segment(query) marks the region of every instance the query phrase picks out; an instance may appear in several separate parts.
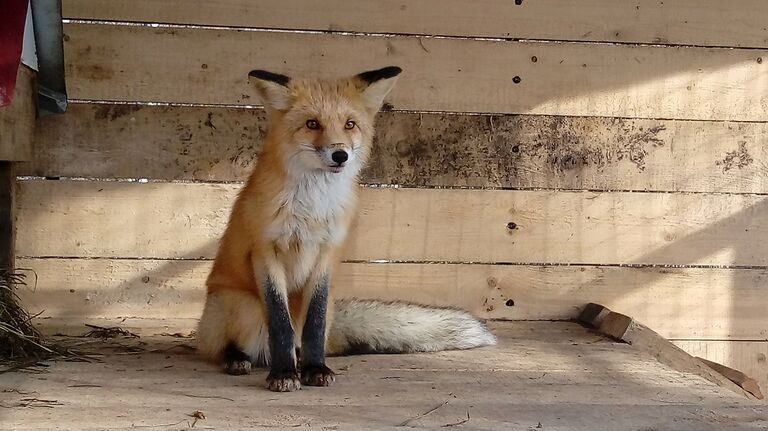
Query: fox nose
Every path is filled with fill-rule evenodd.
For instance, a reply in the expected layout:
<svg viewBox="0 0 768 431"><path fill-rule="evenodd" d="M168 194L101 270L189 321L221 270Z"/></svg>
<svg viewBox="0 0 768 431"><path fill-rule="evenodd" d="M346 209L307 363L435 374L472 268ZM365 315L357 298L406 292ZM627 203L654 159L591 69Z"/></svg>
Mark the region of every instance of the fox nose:
<svg viewBox="0 0 768 431"><path fill-rule="evenodd" d="M348 160L348 153L345 151L341 150L337 150L332 153L332 160L336 163L340 165Z"/></svg>

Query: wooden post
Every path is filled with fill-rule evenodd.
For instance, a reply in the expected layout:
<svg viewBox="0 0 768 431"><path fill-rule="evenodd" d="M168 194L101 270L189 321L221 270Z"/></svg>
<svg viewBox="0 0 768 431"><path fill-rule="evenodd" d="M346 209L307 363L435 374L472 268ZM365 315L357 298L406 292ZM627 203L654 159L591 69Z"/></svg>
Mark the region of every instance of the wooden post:
<svg viewBox="0 0 768 431"><path fill-rule="evenodd" d="M14 162L6 161L0 161L0 270L5 269L12 269L14 266L14 186L15 181L14 168Z"/></svg>
<svg viewBox="0 0 768 431"><path fill-rule="evenodd" d="M32 145L36 115L36 98L35 71L21 64L17 72L16 86L11 104L0 108L0 269L13 269L15 252L14 241L14 208L15 162L32 160Z"/></svg>

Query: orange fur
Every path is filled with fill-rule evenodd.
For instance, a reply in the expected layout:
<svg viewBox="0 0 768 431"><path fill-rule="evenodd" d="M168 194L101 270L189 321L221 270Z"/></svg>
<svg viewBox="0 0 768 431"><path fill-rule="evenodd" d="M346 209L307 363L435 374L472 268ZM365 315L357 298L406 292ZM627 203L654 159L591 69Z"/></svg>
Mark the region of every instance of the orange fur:
<svg viewBox="0 0 768 431"><path fill-rule="evenodd" d="M200 325L198 341L202 353L219 361L225 342L235 342L252 355L263 355L266 309L260 284L269 276L286 296L298 344L312 292L320 277L335 272L340 250L352 220L357 200L357 176L368 158L374 133L374 116L394 81L381 85L354 77L335 81L297 80L283 86L269 82L256 81L270 116L269 129L256 167L235 202L211 272L207 280L208 302ZM328 164L329 153L345 150L351 158L339 172ZM248 317L243 302L252 302L259 307ZM327 322L331 322L332 302L329 298ZM309 120L316 121L321 127L311 129ZM248 346L249 339L258 340L259 346ZM348 128L350 119L355 127Z"/></svg>
<svg viewBox="0 0 768 431"><path fill-rule="evenodd" d="M480 321L462 310L396 302L392 303L351 299L334 301L321 278L330 277L329 290L334 284L332 278L355 211L357 200L357 178L371 151L374 117L401 69L390 67L335 81L300 80L292 81L287 77L263 71L250 72L270 115L269 129L257 166L236 200L207 283L208 295L197 333L198 350L207 357L220 361L226 357L225 369L232 374L248 374L253 363L271 364L267 385L273 391L293 391L304 385L325 386L334 381L333 372L324 365L324 356L358 351L377 352L421 352L471 348L495 344L496 339ZM299 348L306 321L307 329L299 378L295 353L289 341ZM271 346L276 349L272 363Z"/></svg>

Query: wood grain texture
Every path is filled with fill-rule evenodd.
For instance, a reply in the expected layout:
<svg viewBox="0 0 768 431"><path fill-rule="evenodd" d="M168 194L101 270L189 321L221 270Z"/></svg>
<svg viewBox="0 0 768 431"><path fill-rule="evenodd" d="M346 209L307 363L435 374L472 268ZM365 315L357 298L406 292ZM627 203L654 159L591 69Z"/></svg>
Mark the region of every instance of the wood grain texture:
<svg viewBox="0 0 768 431"><path fill-rule="evenodd" d="M764 93L768 64L756 59L768 56L767 51L751 50L571 43L504 42L484 40L405 37L380 37L283 32L113 25L69 24L64 27L67 85L71 98L89 99L227 104L258 104L254 89L246 82L248 72L255 67L291 75L339 76L395 64L406 70L389 100L397 109L466 112L516 113L722 120L768 120L768 95Z"/></svg>
<svg viewBox="0 0 768 431"><path fill-rule="evenodd" d="M355 430L364 429L393 430L406 421L411 428L424 429L525 430L538 427L573 431L640 430L650 425L659 430L692 431L733 431L758 428L768 421L768 408L738 397L694 375L678 372L625 344L610 342L569 322L501 322L491 327L500 337L499 346L471 350L405 355L374 355L328 358L328 365L339 372L334 388L323 390L306 389L282 396L270 395L263 386L267 370L257 369L252 376L235 378L224 376L219 366L203 362L188 346L192 340L166 336L113 340L57 338L62 344L79 347L80 351L99 352L99 364L58 360L45 369L48 373L31 377L29 371L3 374L4 404L14 406L35 396L34 407L54 404L53 408L8 408L3 410L3 426L20 431L58 427L62 429L168 429L191 428L191 413L201 409L208 418L197 422L195 429L292 429L297 428ZM462 427L444 427L466 419L470 411L470 420ZM550 327L567 329L555 337Z"/></svg>
<svg viewBox="0 0 768 431"><path fill-rule="evenodd" d="M665 336L680 339L747 340L767 337L768 333L764 323L765 294L762 287L768 274L765 270L737 270L694 268L645 268L482 265L458 264L378 264L344 263L335 279L334 290L338 297L353 296L386 300L406 300L433 305L461 307L482 318L524 320L571 319L577 316L581 307L588 302L602 302L619 311L634 314L638 320ZM19 260L19 266L32 269L39 277L35 291L24 291L22 297L26 308L32 313L44 312L41 317L77 321L83 318L118 318L165 319L198 318L203 306L206 280L212 261L166 260L74 259L26 259Z"/></svg>
<svg viewBox="0 0 768 431"><path fill-rule="evenodd" d="M577 2L565 0L547 0L525 1L521 5L505 0L433 0L407 1L401 0L357 1L354 8L342 0L325 1L321 4L310 0L266 1L253 2L246 0L184 0L126 0L106 2L95 0L64 0L63 16L70 18L269 28L418 34L536 39L573 40L729 46L768 47L768 31L764 23L768 20L768 6L761 0L739 0L726 3L715 0L638 1L584 0Z"/></svg>
<svg viewBox="0 0 768 431"><path fill-rule="evenodd" d="M700 357L696 357L717 372L730 380L746 391L753 395L756 398L762 400L764 397L756 380L748 376L742 372L715 362L710 361Z"/></svg>
<svg viewBox="0 0 768 431"><path fill-rule="evenodd" d="M757 380L762 392L765 392L768 387L768 341L728 341L706 340L680 340L674 339L674 343L694 356L700 356L738 370Z"/></svg>
<svg viewBox="0 0 768 431"><path fill-rule="evenodd" d="M474 187L723 192L768 192L768 147L768 123L733 123L538 116L487 116L388 112L379 115L372 158L361 182L421 186L467 186ZM254 166L266 126L265 113L259 109L92 104L71 104L66 115L41 118L35 138L37 145L34 161L20 165L20 175L185 180L244 181Z"/></svg>
<svg viewBox="0 0 768 431"><path fill-rule="evenodd" d="M768 196L656 193L393 189L363 188L358 220L351 233L345 258L363 260L620 264L728 265L761 266L768 264L768 227L762 221L768 212ZM90 181L53 181L35 180L18 184L18 256L181 258L212 258L240 185L230 184L150 183Z"/></svg>
<svg viewBox="0 0 768 431"><path fill-rule="evenodd" d="M33 140L36 116L37 89L35 83L35 71L21 64L17 72L17 76L13 99L9 106L0 107L0 160L22 161L31 159L33 154Z"/></svg>

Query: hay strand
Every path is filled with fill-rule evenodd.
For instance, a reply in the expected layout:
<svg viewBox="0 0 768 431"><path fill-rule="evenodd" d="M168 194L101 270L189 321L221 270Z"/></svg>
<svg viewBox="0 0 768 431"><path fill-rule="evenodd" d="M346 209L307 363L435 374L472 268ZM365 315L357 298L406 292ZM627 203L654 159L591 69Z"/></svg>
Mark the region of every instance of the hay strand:
<svg viewBox="0 0 768 431"><path fill-rule="evenodd" d="M30 315L20 306L18 297L16 292L18 288L27 286L26 279L26 274L22 273L17 270L0 270L0 358L13 361L22 361L32 359L40 360L48 357L55 352L44 345L40 334L32 324Z"/></svg>

